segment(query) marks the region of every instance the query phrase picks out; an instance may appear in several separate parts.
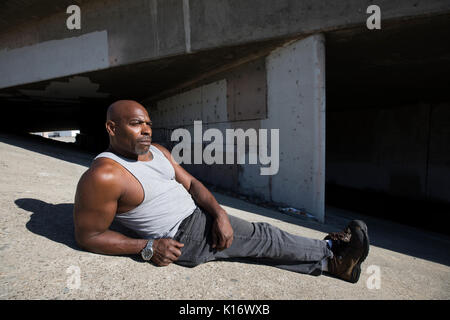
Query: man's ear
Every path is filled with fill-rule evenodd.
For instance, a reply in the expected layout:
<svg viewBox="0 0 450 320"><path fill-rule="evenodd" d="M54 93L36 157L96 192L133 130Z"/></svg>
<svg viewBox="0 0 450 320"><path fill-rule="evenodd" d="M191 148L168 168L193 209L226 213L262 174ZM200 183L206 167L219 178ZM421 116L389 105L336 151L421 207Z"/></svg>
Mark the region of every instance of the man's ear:
<svg viewBox="0 0 450 320"><path fill-rule="evenodd" d="M107 120L105 126L107 131L110 136L115 136L115 131L116 127L114 121L110 120Z"/></svg>

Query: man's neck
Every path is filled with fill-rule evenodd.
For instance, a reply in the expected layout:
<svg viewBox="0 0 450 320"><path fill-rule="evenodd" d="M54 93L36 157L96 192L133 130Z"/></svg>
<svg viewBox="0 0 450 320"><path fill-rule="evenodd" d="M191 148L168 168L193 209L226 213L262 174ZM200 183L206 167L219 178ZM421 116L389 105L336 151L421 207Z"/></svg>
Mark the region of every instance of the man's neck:
<svg viewBox="0 0 450 320"><path fill-rule="evenodd" d="M110 145L109 146L106 151L106 152L110 152L122 157L126 157L125 158L137 161L149 161L153 160L153 155L150 150L150 148L146 153L141 155L129 153L127 152L118 150Z"/></svg>

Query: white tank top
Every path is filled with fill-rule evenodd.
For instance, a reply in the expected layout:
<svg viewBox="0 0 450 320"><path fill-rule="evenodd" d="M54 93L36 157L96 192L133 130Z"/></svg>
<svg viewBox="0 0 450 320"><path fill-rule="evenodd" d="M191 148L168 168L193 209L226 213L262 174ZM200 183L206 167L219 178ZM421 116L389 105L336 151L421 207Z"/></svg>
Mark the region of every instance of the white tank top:
<svg viewBox="0 0 450 320"><path fill-rule="evenodd" d="M184 187L184 186L175 180L175 172L173 166L159 149L151 145L150 150L153 155L153 160L149 161L138 161L129 159L110 152L104 152L95 157L95 159L102 157L109 158L119 163L133 175L140 183L143 188L144 194L144 199L140 205L133 209L124 213L116 214L115 219L144 238L146 239L171 238L175 235L181 222L187 217L192 214L196 207L196 205L191 196Z"/></svg>

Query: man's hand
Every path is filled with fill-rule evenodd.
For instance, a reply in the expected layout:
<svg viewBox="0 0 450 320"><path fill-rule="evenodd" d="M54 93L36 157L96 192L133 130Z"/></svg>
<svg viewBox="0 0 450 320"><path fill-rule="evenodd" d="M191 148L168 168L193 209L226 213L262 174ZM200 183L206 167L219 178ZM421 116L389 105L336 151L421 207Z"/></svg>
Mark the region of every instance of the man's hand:
<svg viewBox="0 0 450 320"><path fill-rule="evenodd" d="M181 253L181 248L185 245L177 241L169 238L163 238L161 239L155 239L153 243L153 249L154 253L151 260L155 265L160 266L166 266L177 260Z"/></svg>
<svg viewBox="0 0 450 320"><path fill-rule="evenodd" d="M228 248L231 246L233 239L233 230L228 217L226 214L222 214L215 217L212 228L212 247L220 251Z"/></svg>

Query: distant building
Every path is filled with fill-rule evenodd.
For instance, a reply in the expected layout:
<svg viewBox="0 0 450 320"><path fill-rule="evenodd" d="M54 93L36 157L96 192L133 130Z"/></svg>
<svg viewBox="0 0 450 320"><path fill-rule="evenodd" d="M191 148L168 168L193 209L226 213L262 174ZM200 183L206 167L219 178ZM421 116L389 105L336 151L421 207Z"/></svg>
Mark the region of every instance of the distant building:
<svg viewBox="0 0 450 320"><path fill-rule="evenodd" d="M64 131L56 131L40 132L31 133L33 134L41 136L47 138L73 138L73 141L72 140L68 141L69 140L64 139L64 141L70 142L74 142L75 140L76 135L80 133L80 130L66 130Z"/></svg>

